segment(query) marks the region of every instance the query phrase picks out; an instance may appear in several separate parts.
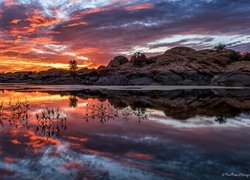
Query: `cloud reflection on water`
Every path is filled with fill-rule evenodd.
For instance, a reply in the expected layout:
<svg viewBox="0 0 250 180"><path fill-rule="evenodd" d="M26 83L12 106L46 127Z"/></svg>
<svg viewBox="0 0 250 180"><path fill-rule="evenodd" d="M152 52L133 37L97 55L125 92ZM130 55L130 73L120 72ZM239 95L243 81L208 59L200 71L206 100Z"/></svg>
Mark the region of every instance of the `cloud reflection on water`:
<svg viewBox="0 0 250 180"><path fill-rule="evenodd" d="M25 126L11 127L6 124L0 131L1 138L0 143L0 176L8 177L12 179L21 178L28 179L34 177L48 179L72 179L83 177L98 179L157 179L181 177L190 178L197 176L205 177L208 172L214 177L218 177L221 172L247 170L249 159L248 153L250 148L249 143L249 115L245 114L235 118L229 118L226 124L218 124L213 117L196 116L185 120L179 120L169 117L164 113L156 109L142 108L139 112L148 116L139 123L136 110L129 106L129 112L124 112L124 109L115 107L106 99L76 97L78 102L71 107L71 95L62 95L37 92L23 92L5 91L1 96L0 101L8 102L9 98L23 100L27 97L30 107L30 114L32 115L29 119L30 126L29 130ZM35 132L37 121L33 115L46 107L53 108L59 107L62 114L67 117L67 130L58 137L49 137ZM94 106L94 115L98 118L91 118L90 110ZM100 121L100 117L110 118L104 123ZM89 121L86 121L86 116L89 112L90 116ZM128 119L123 117L128 113ZM130 111L136 111L131 115Z"/></svg>

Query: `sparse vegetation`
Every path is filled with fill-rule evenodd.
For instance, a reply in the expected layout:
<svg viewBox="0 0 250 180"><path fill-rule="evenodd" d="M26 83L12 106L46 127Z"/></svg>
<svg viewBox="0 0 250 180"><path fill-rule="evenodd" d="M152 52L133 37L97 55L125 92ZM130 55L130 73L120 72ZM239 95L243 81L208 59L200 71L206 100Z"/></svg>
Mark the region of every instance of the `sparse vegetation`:
<svg viewBox="0 0 250 180"><path fill-rule="evenodd" d="M217 52L221 52L225 50L226 50L226 45L222 43L219 43L219 44L214 47L214 48Z"/></svg>
<svg viewBox="0 0 250 180"><path fill-rule="evenodd" d="M148 117L144 109L138 108L137 108L134 110L129 107L124 108L120 110L117 109L113 107L110 103L106 102L102 102L100 103L91 105L91 106L88 105L83 119L87 122L89 122L90 119L94 120L97 119L103 124L108 122L109 120L113 120L123 118L121 119L127 120L131 117L136 117L136 119L138 119L139 124L142 120L146 120Z"/></svg>
<svg viewBox="0 0 250 180"><path fill-rule="evenodd" d="M236 61L240 61L241 60L241 56L239 52L234 51L230 54L229 58L230 60L235 62Z"/></svg>
<svg viewBox="0 0 250 180"><path fill-rule="evenodd" d="M245 53L243 56L243 60L246 61L250 61L250 53Z"/></svg>
<svg viewBox="0 0 250 180"><path fill-rule="evenodd" d="M142 65L146 62L147 58L146 55L140 52L137 52L133 54L131 58L130 62L132 62L134 66L138 66L139 67L144 66Z"/></svg>
<svg viewBox="0 0 250 180"><path fill-rule="evenodd" d="M227 122L227 118L223 116L217 116L215 120L215 122L219 123L220 124L225 124Z"/></svg>
<svg viewBox="0 0 250 180"><path fill-rule="evenodd" d="M11 98L8 103L9 104L4 104L4 102L1 102L0 105L0 123L4 128L4 123L2 122L6 121L10 123L8 124L17 128L23 126L29 128L29 112L30 106L28 101L27 100L23 101L20 101L18 100L14 102Z"/></svg>
<svg viewBox="0 0 250 180"><path fill-rule="evenodd" d="M66 123L67 119L66 117L62 117L60 112L59 108L55 109L46 107L46 108L39 113L36 113L35 118L36 116L37 124L38 122L36 132L48 137L54 137L52 136L58 137L61 135L61 131L64 130L65 132L66 128Z"/></svg>

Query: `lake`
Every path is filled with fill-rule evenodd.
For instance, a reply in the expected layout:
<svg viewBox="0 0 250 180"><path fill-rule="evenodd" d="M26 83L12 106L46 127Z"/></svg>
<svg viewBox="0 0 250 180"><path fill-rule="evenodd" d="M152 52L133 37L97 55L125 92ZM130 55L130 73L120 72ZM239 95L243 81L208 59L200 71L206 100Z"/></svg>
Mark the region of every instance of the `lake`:
<svg viewBox="0 0 250 180"><path fill-rule="evenodd" d="M21 84L0 84L0 179L115 179L223 179L230 176L250 177L250 90L241 88L201 87L101 87L75 86L36 86Z"/></svg>

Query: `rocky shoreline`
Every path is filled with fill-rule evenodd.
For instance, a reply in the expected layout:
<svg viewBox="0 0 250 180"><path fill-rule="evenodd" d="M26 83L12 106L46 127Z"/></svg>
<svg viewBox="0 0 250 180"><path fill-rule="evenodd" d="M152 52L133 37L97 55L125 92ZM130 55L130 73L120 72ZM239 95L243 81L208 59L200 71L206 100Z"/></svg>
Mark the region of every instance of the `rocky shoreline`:
<svg viewBox="0 0 250 180"><path fill-rule="evenodd" d="M143 54L138 53L129 60L123 56L117 56L106 66L101 66L97 69L87 69L89 68L79 69L73 76L69 71L61 69L50 69L46 71L37 72L26 72L4 73L0 73L0 83L18 83L41 84L71 84L94 85L159 85L208 85L231 86L241 86L250 87L250 62L241 55L237 59L233 56L236 52L232 50L225 50L221 51L211 50L203 50L199 51L186 47L177 47L167 51L163 54L158 56L148 58Z"/></svg>

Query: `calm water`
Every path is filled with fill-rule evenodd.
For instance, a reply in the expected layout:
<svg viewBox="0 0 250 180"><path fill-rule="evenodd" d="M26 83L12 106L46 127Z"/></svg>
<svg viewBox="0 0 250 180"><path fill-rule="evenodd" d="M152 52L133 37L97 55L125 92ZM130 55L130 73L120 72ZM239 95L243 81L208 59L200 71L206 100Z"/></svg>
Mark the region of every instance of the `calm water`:
<svg viewBox="0 0 250 180"><path fill-rule="evenodd" d="M232 90L192 90L146 91L140 92L136 91L94 90L84 90L70 91L66 89L42 87L36 88L7 87L1 86L1 89L8 89L0 91L0 179L103 179L221 179L225 179L222 173L241 173L250 174L250 94L249 90L236 89Z"/></svg>

